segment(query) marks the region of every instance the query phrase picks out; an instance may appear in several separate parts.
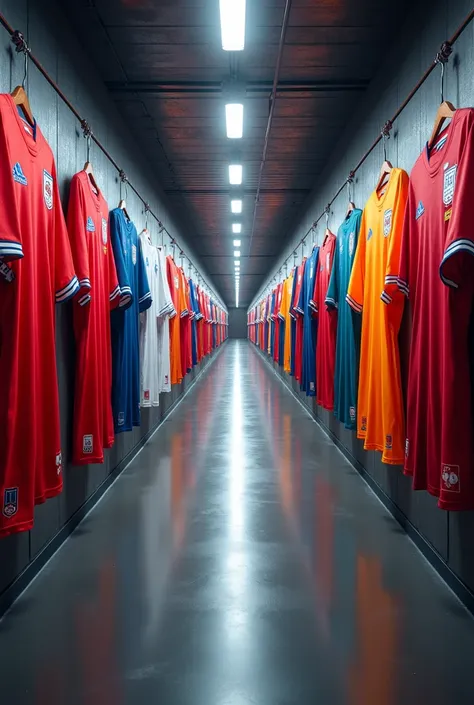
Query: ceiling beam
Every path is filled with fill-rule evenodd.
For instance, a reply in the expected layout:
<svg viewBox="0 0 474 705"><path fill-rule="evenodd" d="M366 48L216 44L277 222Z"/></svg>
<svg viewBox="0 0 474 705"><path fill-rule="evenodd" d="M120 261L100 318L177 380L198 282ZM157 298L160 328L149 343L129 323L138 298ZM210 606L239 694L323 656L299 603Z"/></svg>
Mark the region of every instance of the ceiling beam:
<svg viewBox="0 0 474 705"><path fill-rule="evenodd" d="M165 194L170 196L187 195L205 195L230 196L233 194L232 187L222 188L197 188L175 189L164 189ZM311 191L311 189L260 189L260 195L296 195L307 196ZM256 195L256 188L236 188L235 193L235 197L252 195Z"/></svg>
<svg viewBox="0 0 474 705"><path fill-rule="evenodd" d="M194 95L222 95L225 91L225 83L217 81L148 81L107 81L106 85L109 91L116 94L143 93L181 95L185 96ZM354 91L365 91L370 81L363 79L348 79L346 80L280 81L277 88L277 94L287 94L302 93L309 94L321 92ZM245 85L245 92L247 97L256 97L267 96L272 87L272 81L248 81Z"/></svg>

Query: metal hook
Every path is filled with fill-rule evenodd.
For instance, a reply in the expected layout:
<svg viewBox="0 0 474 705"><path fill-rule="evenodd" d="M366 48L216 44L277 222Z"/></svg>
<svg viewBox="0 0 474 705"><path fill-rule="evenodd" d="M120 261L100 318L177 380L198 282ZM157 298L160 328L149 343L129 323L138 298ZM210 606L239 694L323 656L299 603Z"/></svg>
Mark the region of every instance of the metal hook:
<svg viewBox="0 0 474 705"><path fill-rule="evenodd" d="M452 46L449 41L445 41L441 46L435 58L435 63L441 64L440 87L440 93L441 103L445 102L444 101L444 90L445 68L445 64L447 63L452 52Z"/></svg>
<svg viewBox="0 0 474 705"><path fill-rule="evenodd" d="M15 46L16 53L24 53L24 74L23 79L21 85L24 90L25 88L28 72L28 56L31 51L26 42L24 35L19 31L15 30L11 36L11 40Z"/></svg>
<svg viewBox="0 0 474 705"><path fill-rule="evenodd" d="M348 199L351 204L353 201L353 190L354 172L350 171L347 181L348 191Z"/></svg>
<svg viewBox="0 0 474 705"><path fill-rule="evenodd" d="M389 138L390 140L390 132L393 126L392 122L389 119L384 125L381 132L383 140L383 149L384 161L387 161L387 148L386 143Z"/></svg>
<svg viewBox="0 0 474 705"><path fill-rule="evenodd" d="M22 88L25 89L28 73L28 52L26 49L24 52L24 74L22 82Z"/></svg>
<svg viewBox="0 0 474 705"><path fill-rule="evenodd" d="M326 228L329 229L329 225L330 209L330 205L329 203L326 207L325 212L326 224Z"/></svg>
<svg viewBox="0 0 474 705"><path fill-rule="evenodd" d="M148 214L150 210L150 207L148 203L145 203L144 205L145 217L145 230L148 230Z"/></svg>
<svg viewBox="0 0 474 705"><path fill-rule="evenodd" d="M123 169L122 168L119 172L120 184L120 200L127 200L127 185L128 181L127 176ZM125 187L125 199L122 199L122 185L126 186Z"/></svg>

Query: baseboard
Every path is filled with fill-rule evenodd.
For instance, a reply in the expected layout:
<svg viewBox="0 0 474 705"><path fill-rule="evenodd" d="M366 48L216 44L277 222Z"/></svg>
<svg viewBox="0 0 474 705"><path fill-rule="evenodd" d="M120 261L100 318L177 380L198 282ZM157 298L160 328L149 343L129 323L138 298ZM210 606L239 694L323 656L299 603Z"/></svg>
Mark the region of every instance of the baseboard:
<svg viewBox="0 0 474 705"><path fill-rule="evenodd" d="M342 453L350 464L361 476L370 488L390 513L405 531L407 535L430 564L467 609L474 615L474 594L470 589L452 570L430 543L419 531L397 505L384 491L361 463L352 454L333 432L314 414L308 406L304 404L290 384L291 379L284 374L277 371L266 355L256 346L252 343L252 348L257 352L269 368L324 432Z"/></svg>
<svg viewBox="0 0 474 705"><path fill-rule="evenodd" d="M169 408L160 420L158 424L148 431L110 473L94 492L69 519L27 566L3 592L0 596L0 618L4 616L16 600L24 591L73 532L81 522L96 505L121 474L136 457L148 441L159 429L164 422L179 405L189 393L196 383L215 361L223 349L226 341L224 341L198 373L187 389Z"/></svg>

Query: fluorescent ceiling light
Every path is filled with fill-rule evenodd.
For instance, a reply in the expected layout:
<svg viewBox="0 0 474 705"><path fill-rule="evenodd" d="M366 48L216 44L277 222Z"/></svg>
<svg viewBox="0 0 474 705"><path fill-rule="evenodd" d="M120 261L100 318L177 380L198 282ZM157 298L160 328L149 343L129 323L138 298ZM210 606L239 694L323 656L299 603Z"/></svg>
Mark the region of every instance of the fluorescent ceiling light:
<svg viewBox="0 0 474 705"><path fill-rule="evenodd" d="M240 247L241 245L241 240L237 239L234 239L233 242L234 247Z"/></svg>
<svg viewBox="0 0 474 705"><path fill-rule="evenodd" d="M234 199L232 200L231 201L231 209L232 213L234 213L238 214L242 212L242 200L238 199Z"/></svg>
<svg viewBox="0 0 474 705"><path fill-rule="evenodd" d="M242 185L242 174L243 170L242 165L238 164L230 164L229 167L229 181L231 185Z"/></svg>
<svg viewBox="0 0 474 705"><path fill-rule="evenodd" d="M243 135L243 118L244 108L243 104L237 103L231 103L225 105L226 117L226 125L227 137L230 139L240 139Z"/></svg>
<svg viewBox="0 0 474 705"><path fill-rule="evenodd" d="M237 266L240 266L240 260L234 260L234 264Z"/></svg>
<svg viewBox="0 0 474 705"><path fill-rule="evenodd" d="M234 256L235 258L239 258L241 253L240 252L239 250L235 250L234 252Z"/></svg>
<svg viewBox="0 0 474 705"><path fill-rule="evenodd" d="M239 223L236 223L232 224L232 232L235 234L240 234L242 230L242 225Z"/></svg>
<svg viewBox="0 0 474 705"><path fill-rule="evenodd" d="M220 0L220 17L221 29L222 47L224 51L243 51L245 43L246 0Z"/></svg>

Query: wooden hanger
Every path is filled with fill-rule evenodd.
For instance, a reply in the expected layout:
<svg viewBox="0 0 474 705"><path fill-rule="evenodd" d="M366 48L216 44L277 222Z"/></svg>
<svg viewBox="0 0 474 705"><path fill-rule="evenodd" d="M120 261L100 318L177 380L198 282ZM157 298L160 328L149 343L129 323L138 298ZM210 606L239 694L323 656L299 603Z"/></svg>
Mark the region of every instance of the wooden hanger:
<svg viewBox="0 0 474 705"><path fill-rule="evenodd" d="M456 109L452 103L448 101L443 101L440 105L438 109L436 114L433 128L428 144L428 149L432 148L437 137L440 133L444 124L447 119L453 119Z"/></svg>
<svg viewBox="0 0 474 705"><path fill-rule="evenodd" d="M35 122L33 115L26 92L22 85L20 85L15 88L11 94L11 96L16 106L20 107L25 117L31 126L34 126Z"/></svg>
<svg viewBox="0 0 474 705"><path fill-rule="evenodd" d="M349 203L346 212L345 219L347 219L352 211L356 208L355 204L352 198L352 187L354 176L354 172L351 171L347 180L348 193L348 197Z"/></svg>
<svg viewBox="0 0 474 705"><path fill-rule="evenodd" d="M131 219L127 211L126 207L126 203L125 199L121 199L118 205L118 208L122 210L123 210L125 217L130 221Z"/></svg>
<svg viewBox="0 0 474 705"><path fill-rule="evenodd" d="M123 210L124 214L129 221L131 221L131 219L127 211L126 206L126 200L122 198L121 197L118 206L119 209ZM122 184L125 184L125 189L126 191L127 178L124 171L122 169L119 174L121 184L120 187L120 192L122 189Z"/></svg>
<svg viewBox="0 0 474 705"><path fill-rule="evenodd" d="M379 175L378 184L377 182L376 190L379 195L383 188L387 186L393 167L390 161L385 160L382 165Z"/></svg>

